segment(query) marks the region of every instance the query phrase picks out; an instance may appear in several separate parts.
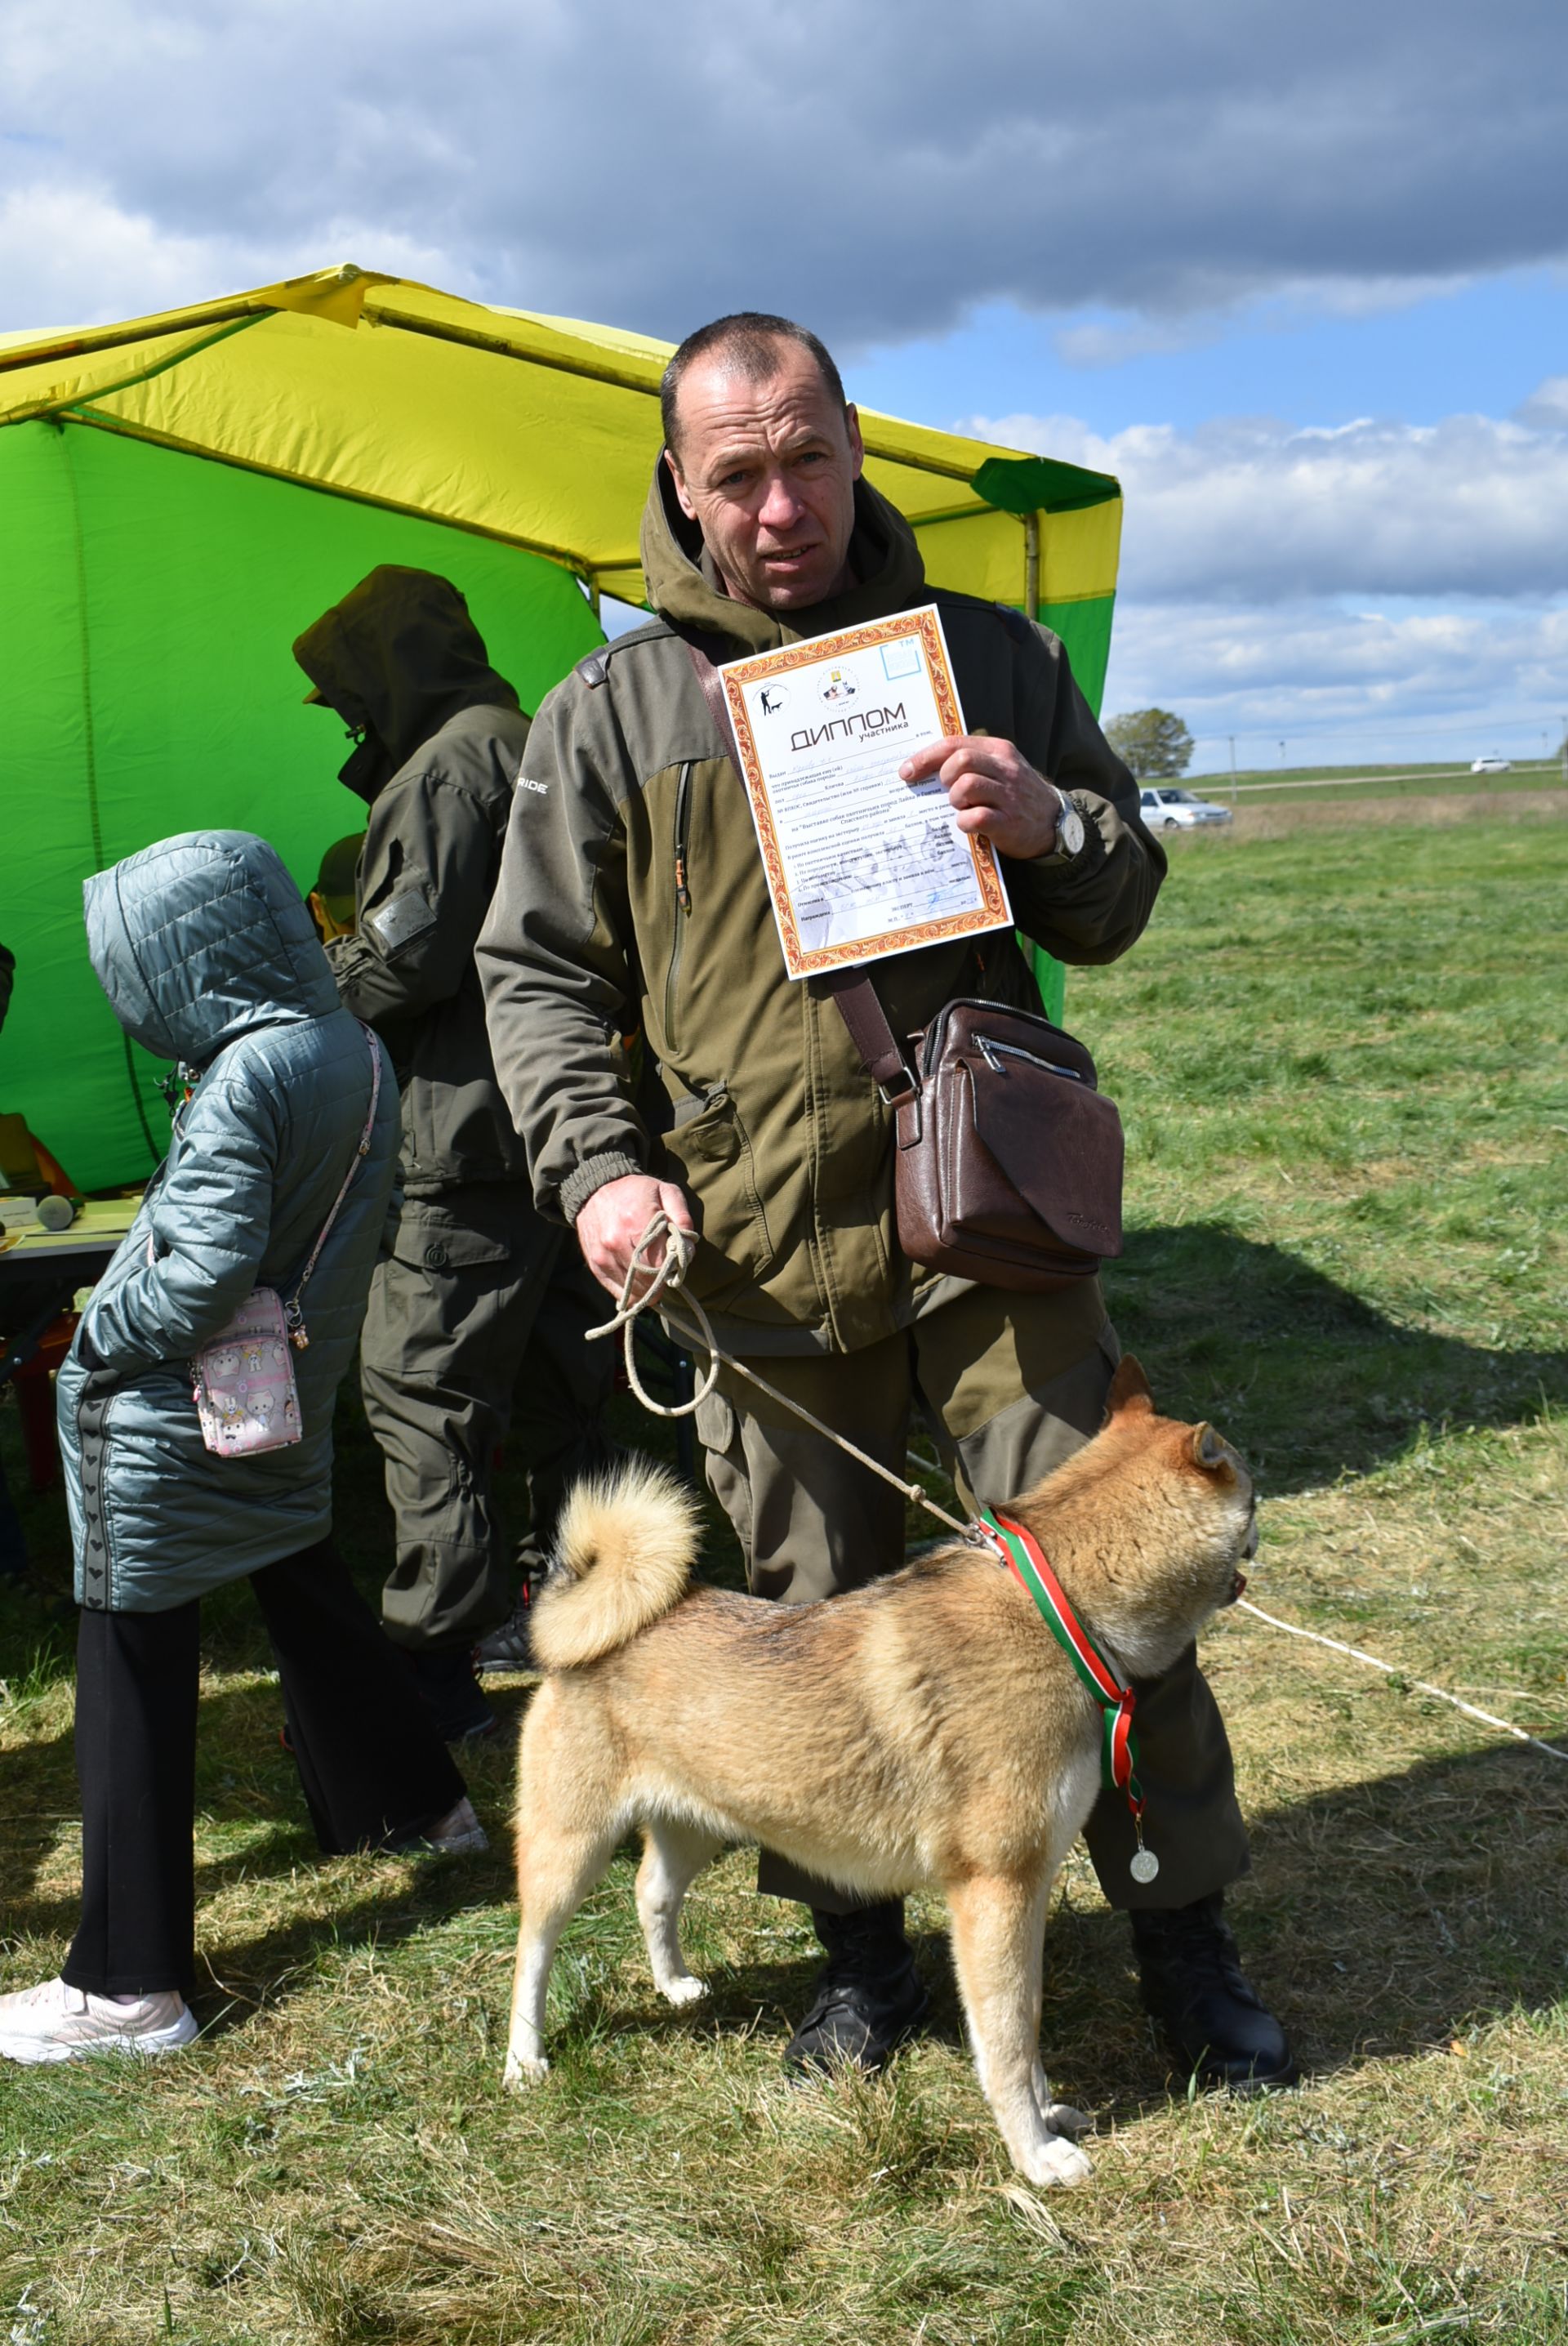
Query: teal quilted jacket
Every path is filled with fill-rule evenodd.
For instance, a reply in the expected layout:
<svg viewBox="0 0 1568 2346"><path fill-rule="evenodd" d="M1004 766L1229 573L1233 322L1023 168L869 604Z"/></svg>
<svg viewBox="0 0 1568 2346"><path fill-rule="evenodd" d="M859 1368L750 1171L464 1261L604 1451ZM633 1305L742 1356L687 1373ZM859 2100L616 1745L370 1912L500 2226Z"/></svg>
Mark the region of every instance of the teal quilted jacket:
<svg viewBox="0 0 1568 2346"><path fill-rule="evenodd" d="M133 1227L93 1294L57 1383L58 1423L73 1529L78 1601L99 1610L162 1611L312 1545L331 1529L331 1420L335 1392L356 1343L372 1270L389 1222L397 1150L398 1096L385 1052L344 1009L300 896L272 848L249 833L215 831L167 839L88 881L84 891L89 956L118 1018L133 1039L162 1060L181 1063L193 1093L176 1116L170 1148ZM203 1446L187 1364L260 1285L291 1293L358 1149L371 1105L373 1047L381 1056L381 1094L372 1140L301 1300L310 1346L295 1356L303 1433L299 1443L252 1457L219 1458Z"/></svg>

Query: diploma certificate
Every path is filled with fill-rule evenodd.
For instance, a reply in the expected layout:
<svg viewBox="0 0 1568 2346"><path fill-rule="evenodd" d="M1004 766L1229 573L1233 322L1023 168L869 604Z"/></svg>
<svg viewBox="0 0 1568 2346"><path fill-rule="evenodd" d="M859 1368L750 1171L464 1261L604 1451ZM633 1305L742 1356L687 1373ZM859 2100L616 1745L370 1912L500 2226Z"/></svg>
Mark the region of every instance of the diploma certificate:
<svg viewBox="0 0 1568 2346"><path fill-rule="evenodd" d="M728 663L720 670L789 974L799 977L1013 923L1003 878L989 841L962 832L939 779L911 786L900 780L899 765L914 752L965 729L938 611L933 605Z"/></svg>

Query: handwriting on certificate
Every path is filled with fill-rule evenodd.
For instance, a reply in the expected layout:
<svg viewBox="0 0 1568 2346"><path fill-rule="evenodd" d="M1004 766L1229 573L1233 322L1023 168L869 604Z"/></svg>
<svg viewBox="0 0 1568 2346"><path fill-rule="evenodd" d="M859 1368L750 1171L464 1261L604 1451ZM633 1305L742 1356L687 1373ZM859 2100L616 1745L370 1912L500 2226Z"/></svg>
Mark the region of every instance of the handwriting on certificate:
<svg viewBox="0 0 1568 2346"><path fill-rule="evenodd" d="M1012 924L1003 876L988 840L961 831L940 780L907 785L898 769L914 752L965 729L939 612L933 605L729 663L720 669L789 974L799 977Z"/></svg>

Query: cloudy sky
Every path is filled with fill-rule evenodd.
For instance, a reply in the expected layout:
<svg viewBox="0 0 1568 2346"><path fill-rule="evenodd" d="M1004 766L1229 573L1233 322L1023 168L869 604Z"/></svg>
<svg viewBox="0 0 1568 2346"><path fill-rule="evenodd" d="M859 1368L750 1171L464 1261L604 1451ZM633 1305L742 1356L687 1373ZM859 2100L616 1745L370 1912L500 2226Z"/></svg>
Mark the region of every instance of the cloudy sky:
<svg viewBox="0 0 1568 2346"><path fill-rule="evenodd" d="M0 0L0 329L116 317L348 259L495 301L615 321L670 337L730 306L783 308L824 332L867 403L1115 470L1127 491L1122 598L1106 707L1174 706L1200 735L1200 767L1288 761L1537 754L1568 715L1568 100L1562 0L1320 0L1311 11L1239 0L1119 0L1114 8L1023 0L729 0L723 10L686 0Z"/></svg>

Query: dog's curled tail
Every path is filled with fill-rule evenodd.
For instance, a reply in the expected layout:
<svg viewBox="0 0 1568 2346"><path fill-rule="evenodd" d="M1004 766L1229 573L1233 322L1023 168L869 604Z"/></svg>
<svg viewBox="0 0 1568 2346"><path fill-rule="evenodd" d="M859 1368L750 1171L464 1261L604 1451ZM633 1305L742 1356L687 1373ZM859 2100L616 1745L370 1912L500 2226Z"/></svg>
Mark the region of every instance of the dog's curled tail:
<svg viewBox="0 0 1568 2346"><path fill-rule="evenodd" d="M654 1464L635 1464L575 1484L559 1520L555 1567L530 1611L533 1654L541 1667L553 1672L587 1665L616 1648L674 1606L685 1594L700 1536L695 1498L673 1474Z"/></svg>

